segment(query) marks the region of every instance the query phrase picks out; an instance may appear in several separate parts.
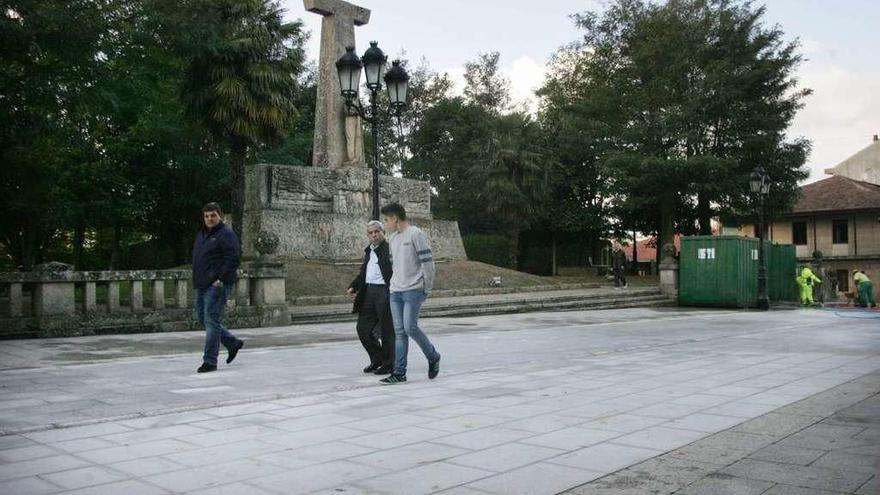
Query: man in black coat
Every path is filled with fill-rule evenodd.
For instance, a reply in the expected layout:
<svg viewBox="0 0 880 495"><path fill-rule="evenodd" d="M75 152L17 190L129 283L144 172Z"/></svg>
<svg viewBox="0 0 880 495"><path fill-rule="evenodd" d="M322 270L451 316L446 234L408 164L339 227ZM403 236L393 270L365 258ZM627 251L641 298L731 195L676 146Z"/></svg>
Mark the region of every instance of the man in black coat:
<svg viewBox="0 0 880 495"><path fill-rule="evenodd" d="M392 266L389 243L384 239L384 227L382 223L374 220L367 223L367 235L370 243L365 249L364 259L357 277L352 282L346 292L354 297L353 313L358 313L357 330L358 336L370 359L370 364L363 369L364 373L387 374L391 372L393 364L395 340L389 302L389 289L392 272ZM373 331L377 324L380 324L381 343L377 338Z"/></svg>

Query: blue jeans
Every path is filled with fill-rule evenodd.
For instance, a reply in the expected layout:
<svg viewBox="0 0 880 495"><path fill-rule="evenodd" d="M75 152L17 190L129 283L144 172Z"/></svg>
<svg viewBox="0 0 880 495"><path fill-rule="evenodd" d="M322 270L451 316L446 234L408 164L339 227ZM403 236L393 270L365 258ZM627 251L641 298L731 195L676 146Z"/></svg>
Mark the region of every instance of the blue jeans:
<svg viewBox="0 0 880 495"><path fill-rule="evenodd" d="M227 299L235 286L216 287L211 286L205 289L196 289L195 293L197 318L204 327L206 332L203 362L216 366L221 342L227 349L237 344L238 340L223 324L223 314Z"/></svg>
<svg viewBox="0 0 880 495"><path fill-rule="evenodd" d="M426 298L426 293L420 289L400 292L391 292L390 297L390 304L395 334L395 356L393 374L403 377L406 373L408 346L409 338L411 338L418 344L430 364L440 359L440 355L427 337L418 326L419 311Z"/></svg>

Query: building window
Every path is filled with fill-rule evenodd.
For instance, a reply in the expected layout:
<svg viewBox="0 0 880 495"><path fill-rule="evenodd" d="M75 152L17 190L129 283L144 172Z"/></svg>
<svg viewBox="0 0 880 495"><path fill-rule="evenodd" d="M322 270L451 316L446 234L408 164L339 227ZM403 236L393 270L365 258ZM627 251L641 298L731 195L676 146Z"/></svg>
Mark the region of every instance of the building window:
<svg viewBox="0 0 880 495"><path fill-rule="evenodd" d="M807 239L807 223L804 221L792 222L792 243L795 245L804 246L808 244Z"/></svg>
<svg viewBox="0 0 880 495"><path fill-rule="evenodd" d="M832 220L832 232L833 244L848 244L848 220Z"/></svg>
<svg viewBox="0 0 880 495"><path fill-rule="evenodd" d="M849 284L850 279L849 276L850 270L836 270L836 275L838 286L838 291L843 292L849 292L850 282Z"/></svg>

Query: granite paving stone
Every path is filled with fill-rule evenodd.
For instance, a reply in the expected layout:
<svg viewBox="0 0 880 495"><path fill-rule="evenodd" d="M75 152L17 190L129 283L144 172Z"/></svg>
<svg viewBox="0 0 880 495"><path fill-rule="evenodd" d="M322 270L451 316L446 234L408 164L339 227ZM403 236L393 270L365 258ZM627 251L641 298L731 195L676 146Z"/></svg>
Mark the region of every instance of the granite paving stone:
<svg viewBox="0 0 880 495"><path fill-rule="evenodd" d="M722 473L749 479L768 481L802 487L838 491L855 491L870 478L871 474L854 471L846 471L808 466L799 466L788 464L782 464L756 460L746 459L737 462L721 471Z"/></svg>
<svg viewBox="0 0 880 495"><path fill-rule="evenodd" d="M483 493L511 495L551 495L598 477L603 473L589 471L545 462L540 462L500 474L483 478L465 486L476 489Z"/></svg>
<svg viewBox="0 0 880 495"><path fill-rule="evenodd" d="M774 444L766 447L750 454L748 457L752 459L767 461L786 464L809 465L829 452L825 450L804 448L780 444Z"/></svg>
<svg viewBox="0 0 880 495"><path fill-rule="evenodd" d="M505 444L480 451L465 454L450 458L445 462L496 472L503 472L557 456L567 451L555 448L550 448L514 442Z"/></svg>
<svg viewBox="0 0 880 495"><path fill-rule="evenodd" d="M411 379L405 386L381 387L377 377L362 374L363 353L350 322L235 331L249 343L236 362L206 376L194 373L202 352L199 335L125 335L9 342L5 349L19 369L0 368L0 383L5 393L0 406L0 493L62 493L66 488L83 493L342 493L555 493L565 490L602 494L672 493L712 481L739 484L742 492L768 484L778 491L791 487L863 495L869 490L873 459L880 458L880 404L871 398L880 391L880 343L871 322L851 321L841 326L835 313L797 310L763 312L669 308L636 309L424 319L424 329L447 359L441 377L429 382L418 354L413 355ZM335 342L304 342L304 334L334 335ZM100 354L118 347L120 354Z"/></svg>

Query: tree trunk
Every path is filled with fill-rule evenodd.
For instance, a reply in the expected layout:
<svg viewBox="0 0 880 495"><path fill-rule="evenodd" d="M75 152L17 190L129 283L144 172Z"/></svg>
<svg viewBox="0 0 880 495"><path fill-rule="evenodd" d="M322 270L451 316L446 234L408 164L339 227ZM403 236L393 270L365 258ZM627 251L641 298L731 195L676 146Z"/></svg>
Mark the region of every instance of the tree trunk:
<svg viewBox="0 0 880 495"><path fill-rule="evenodd" d="M674 230L675 208L675 197L674 193L664 193L661 198L660 209L661 218L660 223L660 231L659 240L657 248L658 258L664 245L674 243Z"/></svg>
<svg viewBox="0 0 880 495"><path fill-rule="evenodd" d="M111 256L109 269L114 270L119 267L120 259L120 248L122 233L122 229L121 225L117 224L113 226L113 234L111 248Z"/></svg>
<svg viewBox="0 0 880 495"><path fill-rule="evenodd" d="M557 233L553 232L552 237L552 260L551 275L554 276L558 275L557 264L557 239L556 234Z"/></svg>
<svg viewBox="0 0 880 495"><path fill-rule="evenodd" d="M634 276L638 274L638 253L637 238L637 234L635 230L633 230L633 234L632 236L633 240L632 259L631 272Z"/></svg>
<svg viewBox="0 0 880 495"><path fill-rule="evenodd" d="M511 245L511 265L514 270L519 270L520 245L519 240L519 230L515 229L512 234Z"/></svg>
<svg viewBox="0 0 880 495"><path fill-rule="evenodd" d="M245 168L246 162L247 146L244 141L238 139L234 139L230 142L231 156L231 199L232 227L239 239L242 239L243 223L243 214L245 198Z"/></svg>
<svg viewBox="0 0 880 495"><path fill-rule="evenodd" d="M36 236L34 230L33 221L30 219L25 222L23 231L20 237L21 241L20 244L21 248L20 265L24 271L28 271L32 270L35 263L36 255Z"/></svg>
<svg viewBox="0 0 880 495"><path fill-rule="evenodd" d="M73 241L74 259L75 270L83 270L83 258L85 234L85 225L80 224L75 227Z"/></svg>
<svg viewBox="0 0 880 495"><path fill-rule="evenodd" d="M173 259L173 266L178 266L182 265L186 263L184 254L185 250L184 242L182 239L178 239L170 243Z"/></svg>
<svg viewBox="0 0 880 495"><path fill-rule="evenodd" d="M700 235L712 235L711 215L712 216L710 201L707 193L698 193L698 206L697 204L698 213L699 231Z"/></svg>

